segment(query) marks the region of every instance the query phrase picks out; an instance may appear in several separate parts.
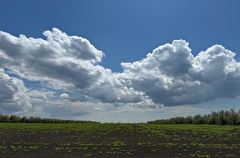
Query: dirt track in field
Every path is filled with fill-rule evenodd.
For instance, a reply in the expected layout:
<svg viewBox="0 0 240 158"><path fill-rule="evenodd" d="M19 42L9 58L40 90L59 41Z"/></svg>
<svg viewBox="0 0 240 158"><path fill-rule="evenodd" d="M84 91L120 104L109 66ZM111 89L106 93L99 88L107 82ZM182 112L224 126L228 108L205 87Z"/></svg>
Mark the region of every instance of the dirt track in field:
<svg viewBox="0 0 240 158"><path fill-rule="evenodd" d="M168 158L177 157L224 157L240 157L240 139L239 128L233 131L226 133L221 132L221 133L197 130L181 130L167 129L163 130L157 129L151 130L147 130L139 126L135 126L130 129L123 126L122 127L107 129L91 129L82 131L80 130L68 130L64 131L58 130L27 130L10 128L10 129L0 129L0 158L4 157L9 158L14 157L18 158L25 157L67 157L71 158L78 157L104 157L108 158L121 157L147 157L145 158L154 157L170 157Z"/></svg>

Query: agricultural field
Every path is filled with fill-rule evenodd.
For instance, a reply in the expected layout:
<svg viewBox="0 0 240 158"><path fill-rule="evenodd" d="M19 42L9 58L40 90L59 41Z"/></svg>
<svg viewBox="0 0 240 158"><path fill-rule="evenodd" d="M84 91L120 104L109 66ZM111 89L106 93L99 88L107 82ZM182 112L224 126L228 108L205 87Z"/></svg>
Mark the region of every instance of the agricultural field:
<svg viewBox="0 0 240 158"><path fill-rule="evenodd" d="M116 157L168 157L173 158L192 157L196 158L223 157L240 157L240 127L236 126L199 125L151 124L121 124L79 123L0 123L0 157L57 157L107 157L111 158Z"/></svg>

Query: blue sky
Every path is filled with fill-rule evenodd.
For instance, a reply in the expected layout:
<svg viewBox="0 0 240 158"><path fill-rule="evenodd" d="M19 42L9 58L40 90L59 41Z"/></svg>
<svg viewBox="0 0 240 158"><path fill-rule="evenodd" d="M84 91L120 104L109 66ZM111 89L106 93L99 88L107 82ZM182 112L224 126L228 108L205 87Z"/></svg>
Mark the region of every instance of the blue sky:
<svg viewBox="0 0 240 158"><path fill-rule="evenodd" d="M239 62L240 44L239 1L192 1L188 0L180 1L175 0L165 1L154 0L150 1L110 1L84 0L80 1L74 0L68 2L60 0L44 1L31 1L11 2L3 0L0 3L1 34L0 39L0 68L1 72L0 109L2 114L14 114L30 116L35 115L43 117L53 117L65 119L85 119L106 122L142 122L162 118L209 113L213 110L217 111L222 109L239 108L240 69Z"/></svg>

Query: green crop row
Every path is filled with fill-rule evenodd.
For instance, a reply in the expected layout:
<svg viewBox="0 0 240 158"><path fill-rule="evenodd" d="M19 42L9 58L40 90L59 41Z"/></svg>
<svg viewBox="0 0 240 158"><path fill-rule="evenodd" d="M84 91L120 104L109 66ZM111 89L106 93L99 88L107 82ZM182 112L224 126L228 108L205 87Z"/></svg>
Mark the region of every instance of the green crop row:
<svg viewBox="0 0 240 158"><path fill-rule="evenodd" d="M15 152L24 152L44 150L49 150L55 152L66 152L69 154L76 152L84 153L86 158L94 156L93 152L98 153L98 155L104 154L111 155L132 155L141 152L148 152L151 154L162 154L162 149L168 150L173 149L180 152L175 153L175 157L180 157L187 154L189 157L212 156L218 155L220 157L231 156L240 151L240 127L236 126L199 125L193 125L181 124L177 125L173 124L126 124L122 123L116 124L110 123L106 124L92 123L81 124L71 123L60 123L56 124L52 123L38 123L34 124L22 123L0 123L0 153L6 154L8 151ZM212 155L208 152L215 150L217 152Z"/></svg>

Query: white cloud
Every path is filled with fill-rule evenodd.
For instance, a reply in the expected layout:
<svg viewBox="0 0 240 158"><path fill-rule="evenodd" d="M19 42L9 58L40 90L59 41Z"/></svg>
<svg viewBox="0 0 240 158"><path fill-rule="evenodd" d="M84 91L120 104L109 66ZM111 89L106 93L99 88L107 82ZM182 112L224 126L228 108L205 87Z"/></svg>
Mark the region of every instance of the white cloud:
<svg viewBox="0 0 240 158"><path fill-rule="evenodd" d="M31 102L30 104L27 94L26 96L27 89L24 85L23 81L17 78L13 77L11 77L7 74L6 74L4 69L0 68L0 109L11 112L15 112L22 111L26 112L32 108Z"/></svg>
<svg viewBox="0 0 240 158"><path fill-rule="evenodd" d="M47 38L47 40L40 39L28 38L21 34L20 37L15 37L9 34L4 32L0 32L0 56L2 57L0 60L0 66L5 67L11 70L11 72L16 74L23 78L30 80L45 82L47 85L57 89L64 89L74 88L83 89L88 87L94 82L98 79L101 74L95 64L100 61L104 53L98 50L92 45L87 40L80 37L73 36L69 36L54 27L52 31L45 31L44 34Z"/></svg>
<svg viewBox="0 0 240 158"><path fill-rule="evenodd" d="M52 31L46 31L43 33L46 39L34 38L29 38L23 35L17 37L13 36L6 32L0 31L0 73L1 77L0 102L1 109L16 112L20 112L27 111L32 108L39 111L35 113L43 112L46 115L52 116L83 115L98 111L104 112L110 109L105 106L115 106L115 108L123 107L121 111L141 108L146 110L165 106L186 105L195 104L220 98L237 98L240 94L240 63L234 59L236 54L219 45L215 45L200 53L194 57L188 43L183 40L175 40L171 43L160 46L154 50L141 60L131 63L121 63L124 72L114 73L109 69L102 67L99 63L104 55L102 51L98 50L86 39L75 36L70 36L53 27ZM42 88L28 89L28 84L24 85L23 81L38 81ZM56 114L55 108L59 110Z"/></svg>
<svg viewBox="0 0 240 158"><path fill-rule="evenodd" d="M76 102L77 101L84 102L88 99L84 96L80 96L76 97L78 96L72 96L74 95L71 96L67 93L64 93L60 94L59 98L63 100L63 101L67 101Z"/></svg>
<svg viewBox="0 0 240 158"><path fill-rule="evenodd" d="M196 57L193 56L187 42L183 40L176 40L171 44L166 44L157 48L147 55L147 58L133 63L123 63L121 64L124 70L123 74L130 82L134 90L140 91L142 92L156 103L159 103L168 106L174 105L195 104L219 98L228 98L240 96L240 78L239 63L234 58L235 54L229 50L225 49L223 46L215 45L205 51L200 52Z"/></svg>
<svg viewBox="0 0 240 158"><path fill-rule="evenodd" d="M88 40L77 36L69 36L65 33L61 32L59 29L53 28L53 30L51 31L45 31L43 34L46 36L49 43L55 46L56 50L62 49L62 51L66 54L63 54L65 58L66 57L73 57L76 59L85 60L89 60L94 63L99 62L100 62L104 54L100 51L95 48Z"/></svg>
<svg viewBox="0 0 240 158"><path fill-rule="evenodd" d="M70 99L70 96L66 93L62 93L60 96L61 99L66 99L66 100Z"/></svg>
<svg viewBox="0 0 240 158"><path fill-rule="evenodd" d="M94 98L101 100L102 102L109 103L134 103L142 101L143 97L142 94L142 92L137 91L127 85L125 78L122 78L122 75L118 73L110 73L106 74L103 74L101 79L97 82L95 83L88 89L87 94Z"/></svg>
<svg viewBox="0 0 240 158"><path fill-rule="evenodd" d="M36 90L29 90L28 89L27 94L31 99L32 103L33 101L38 102L43 102L51 100L53 97L54 99L55 93L52 91L50 91L46 89L36 89L38 90L34 89Z"/></svg>

